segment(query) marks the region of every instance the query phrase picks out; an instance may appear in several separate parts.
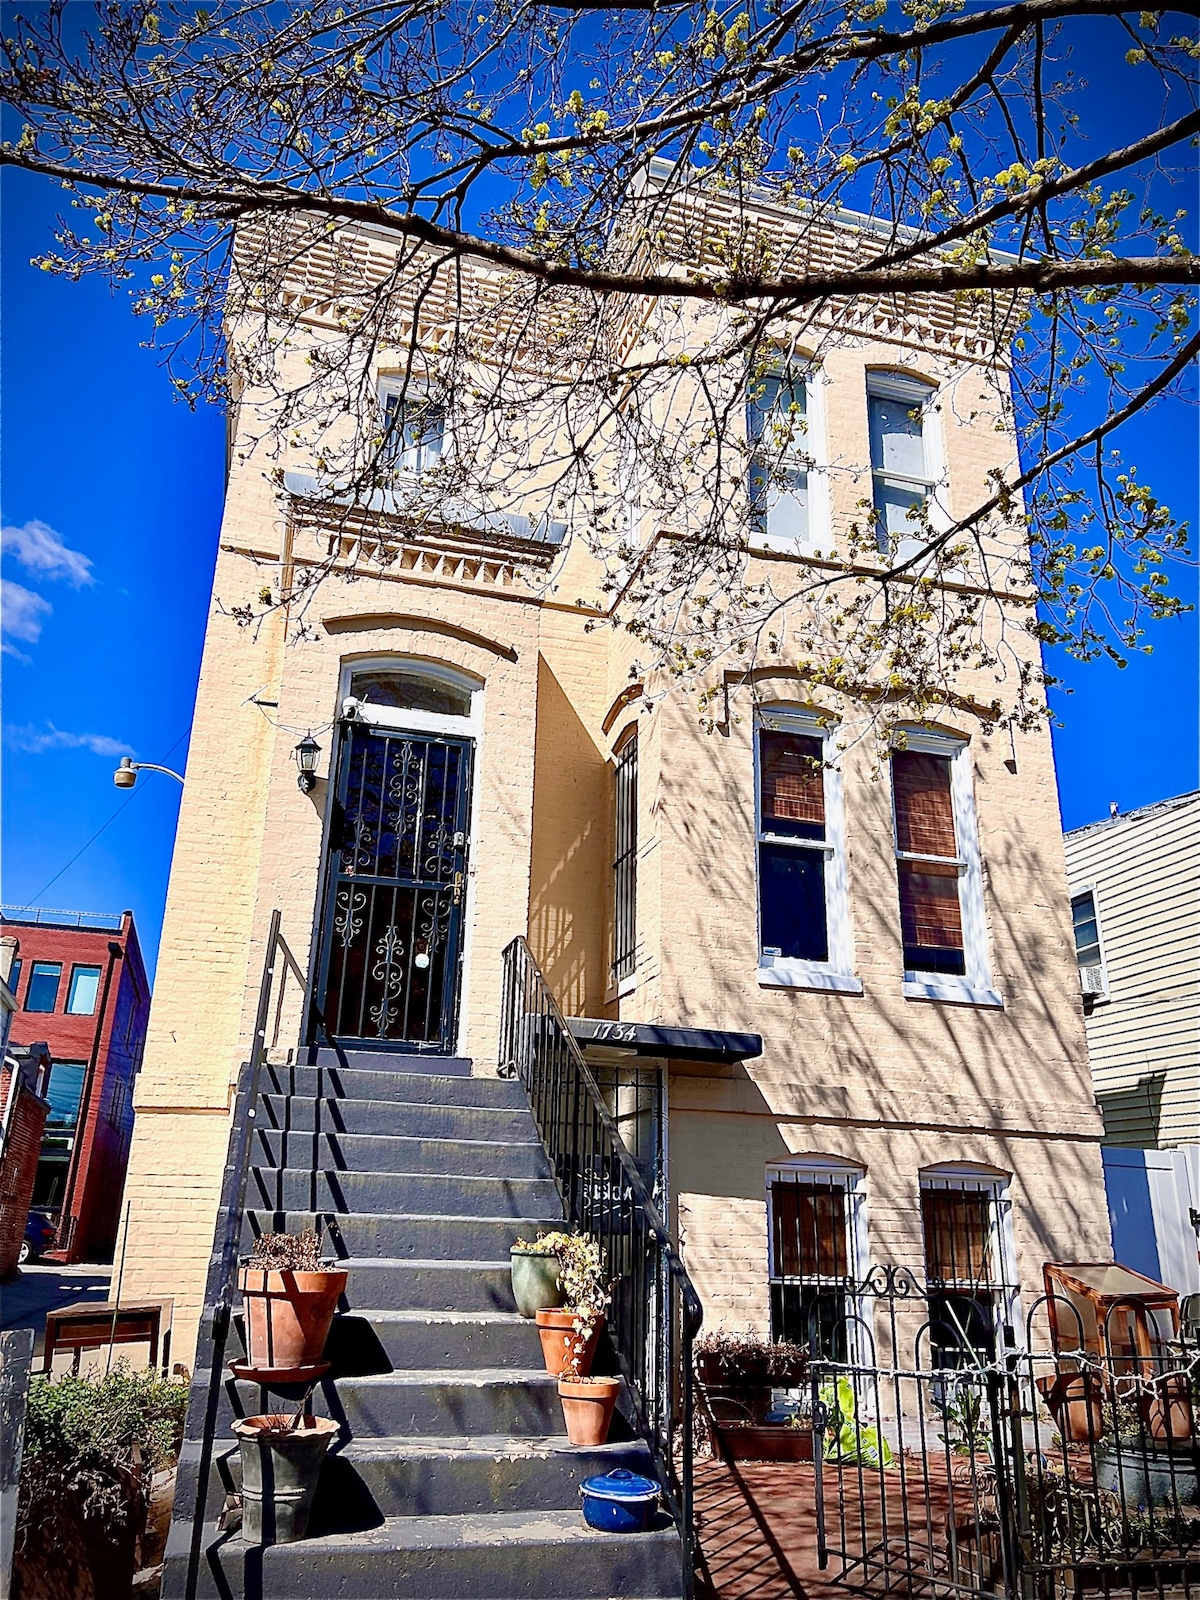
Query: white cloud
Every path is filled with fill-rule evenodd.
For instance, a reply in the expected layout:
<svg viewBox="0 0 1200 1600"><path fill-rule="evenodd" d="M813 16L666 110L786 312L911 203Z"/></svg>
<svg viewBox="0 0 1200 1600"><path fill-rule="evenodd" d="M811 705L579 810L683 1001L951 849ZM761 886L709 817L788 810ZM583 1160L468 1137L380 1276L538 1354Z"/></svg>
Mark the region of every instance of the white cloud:
<svg viewBox="0 0 1200 1600"><path fill-rule="evenodd" d="M37 643L44 620L52 611L51 605L38 594L9 579L0 579L0 628L6 636L28 643Z"/></svg>
<svg viewBox="0 0 1200 1600"><path fill-rule="evenodd" d="M49 723L44 731L31 725L8 727L5 737L14 748L34 754L56 749L85 749L96 755L114 757L135 754L127 743L107 735L90 733L74 733L58 729Z"/></svg>
<svg viewBox="0 0 1200 1600"><path fill-rule="evenodd" d="M61 536L44 522L34 519L21 526L4 525L0 533L3 551L10 555L28 571L52 579L63 579L76 588L96 582L91 572L92 562L87 555L66 546Z"/></svg>

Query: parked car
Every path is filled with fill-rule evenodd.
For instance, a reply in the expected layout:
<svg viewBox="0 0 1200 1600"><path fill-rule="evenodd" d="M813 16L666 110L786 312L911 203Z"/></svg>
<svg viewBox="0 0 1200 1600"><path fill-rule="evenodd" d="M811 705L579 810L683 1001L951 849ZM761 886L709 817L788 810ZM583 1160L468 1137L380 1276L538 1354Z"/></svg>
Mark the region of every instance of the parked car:
<svg viewBox="0 0 1200 1600"><path fill-rule="evenodd" d="M46 1213L39 1211L30 1211L27 1220L22 1244L19 1253L18 1262L22 1266L43 1256L53 1245L57 1231L56 1225Z"/></svg>

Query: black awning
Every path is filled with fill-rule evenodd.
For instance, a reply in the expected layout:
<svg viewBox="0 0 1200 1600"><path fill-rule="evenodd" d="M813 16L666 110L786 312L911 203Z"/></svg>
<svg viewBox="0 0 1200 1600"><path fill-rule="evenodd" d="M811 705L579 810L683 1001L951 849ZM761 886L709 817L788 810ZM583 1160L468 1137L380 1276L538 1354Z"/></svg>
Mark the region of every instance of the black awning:
<svg viewBox="0 0 1200 1600"><path fill-rule="evenodd" d="M645 1023L617 1022L587 1018L567 1018L568 1029L579 1044L586 1047L592 1045L631 1051L637 1055L719 1062L731 1062L762 1055L761 1035L709 1029L677 1028Z"/></svg>

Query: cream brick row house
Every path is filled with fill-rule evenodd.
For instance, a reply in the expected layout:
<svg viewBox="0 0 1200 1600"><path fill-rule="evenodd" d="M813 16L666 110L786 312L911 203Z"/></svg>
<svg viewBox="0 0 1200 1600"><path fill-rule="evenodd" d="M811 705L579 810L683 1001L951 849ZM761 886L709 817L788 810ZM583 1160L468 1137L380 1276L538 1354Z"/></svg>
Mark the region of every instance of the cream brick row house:
<svg viewBox="0 0 1200 1600"><path fill-rule="evenodd" d="M985 1343L1019 1298L1037 1295L1044 1259L1107 1260L1110 1250L1049 732L987 734L966 707L994 696L985 670L965 674L958 706L897 719L891 759L880 760L873 707L804 678L782 626L747 659L724 659L683 679L640 667L634 641L610 622L637 559L625 554L615 577L545 495L521 513L414 515L388 494L348 501L335 516L311 495L319 470L299 433L268 472L248 443L255 395L245 393L235 419L230 476L129 1178L128 1294L173 1296L180 1353L198 1319L229 1130L231 1084L250 1044L266 926L275 907L293 950L307 953L311 998L341 1043L469 1057L477 1074L496 1073L504 946L522 934L600 1073L634 1086L629 1140L659 1187L709 1323L806 1338L810 1316L831 1327L845 1310L845 1285L875 1264L902 1266L967 1309ZM949 517L1016 457L1013 429L986 382L987 341L968 308L932 301L857 308L812 362L795 340L728 423L744 444L739 492L758 499L746 581L769 584L795 610L869 500L895 546L910 507L932 501ZM455 434L453 408L430 391L413 419L403 357L380 354L369 376L400 480L418 482ZM339 309L318 250L296 268L292 362L337 343ZM420 864L404 855L402 807L428 805L435 790L443 895L422 901ZM704 350L717 307L679 317L648 310L629 352ZM754 443L781 416L805 419L804 457L768 484L755 482ZM395 247L364 230L342 240L367 279L394 266ZM666 514L636 506L630 539L643 552L668 531ZM298 787L295 748L308 735L317 746L314 784ZM313 1011L287 1012L281 1043L303 1048ZM252 627L234 613L265 588L273 603ZM856 229L831 223L812 248L843 249ZM401 812L383 821L385 789Z"/></svg>

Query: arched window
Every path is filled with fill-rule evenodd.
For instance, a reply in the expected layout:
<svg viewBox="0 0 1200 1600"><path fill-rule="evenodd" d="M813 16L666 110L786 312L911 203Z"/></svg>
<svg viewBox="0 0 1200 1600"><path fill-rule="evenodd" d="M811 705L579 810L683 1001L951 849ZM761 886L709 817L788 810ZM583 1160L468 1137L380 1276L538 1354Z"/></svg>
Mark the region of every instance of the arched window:
<svg viewBox="0 0 1200 1600"><path fill-rule="evenodd" d="M468 719L472 716L473 699L478 687L467 676L447 667L411 661L364 665L350 668L348 694L370 721L393 725L410 722L412 714Z"/></svg>
<svg viewBox="0 0 1200 1600"><path fill-rule="evenodd" d="M767 1168L768 1250L772 1338L808 1344L815 1324L817 1348L824 1354L843 1361L854 1342L852 1326L859 1312L854 1290L866 1274L867 1248L864 1169L834 1156L799 1156Z"/></svg>
<svg viewBox="0 0 1200 1600"><path fill-rule="evenodd" d="M1008 1181L1003 1174L967 1163L948 1163L924 1169L920 1175L921 1208L926 1277L934 1360L938 1366L955 1367L996 1359L1001 1347L1000 1331L1006 1325L1016 1328L1017 1282L1011 1224L1011 1203Z"/></svg>

